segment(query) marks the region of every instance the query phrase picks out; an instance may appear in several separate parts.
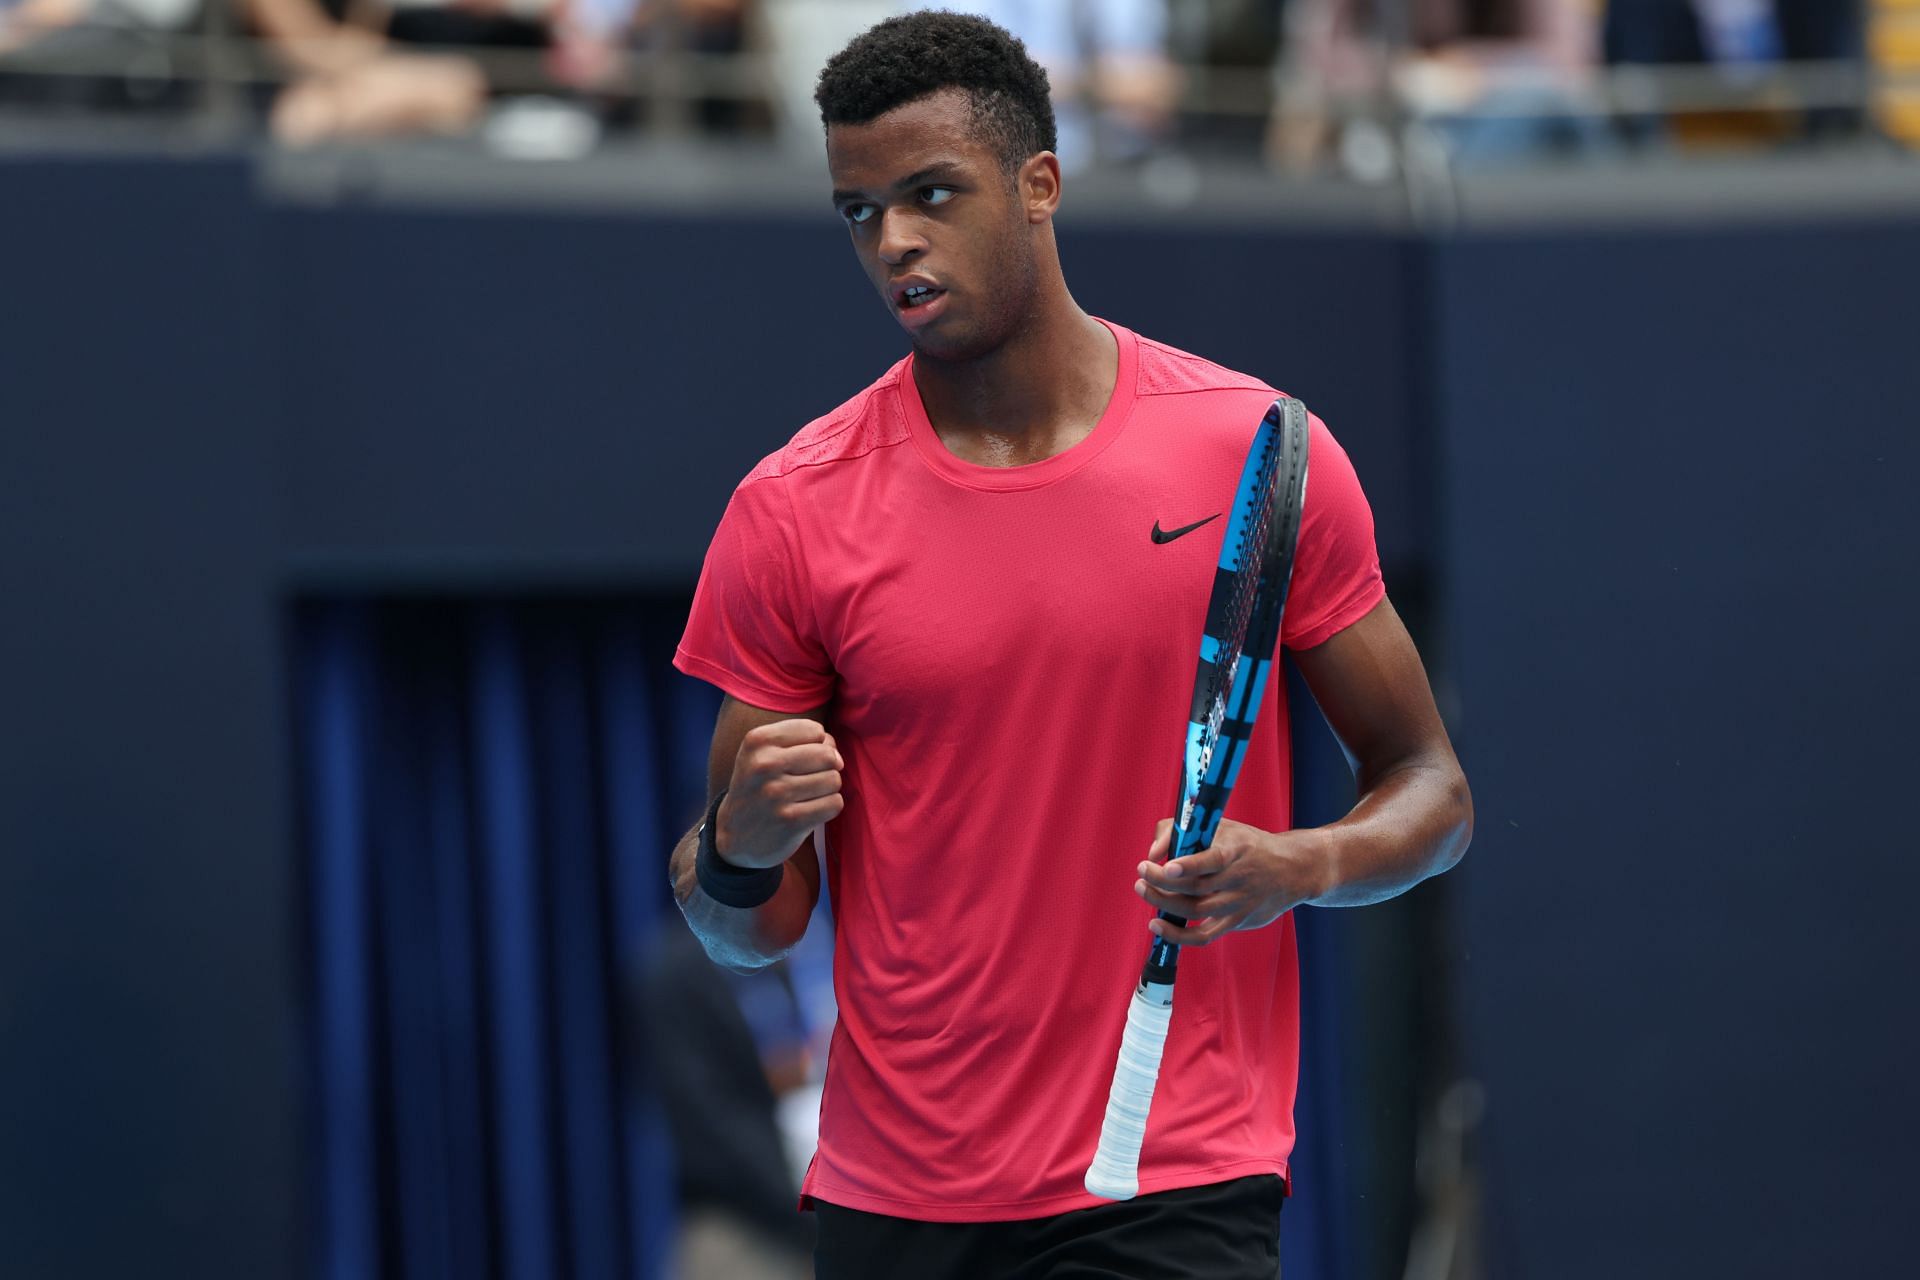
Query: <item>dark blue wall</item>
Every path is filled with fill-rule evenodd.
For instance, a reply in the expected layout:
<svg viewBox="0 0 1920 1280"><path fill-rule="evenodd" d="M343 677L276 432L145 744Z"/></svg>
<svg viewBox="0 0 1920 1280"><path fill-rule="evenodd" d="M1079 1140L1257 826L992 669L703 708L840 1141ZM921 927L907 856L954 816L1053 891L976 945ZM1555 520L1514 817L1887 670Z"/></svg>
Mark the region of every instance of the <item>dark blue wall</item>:
<svg viewBox="0 0 1920 1280"><path fill-rule="evenodd" d="M1467 1052L1491 1099L1482 1148L1495 1278L1633 1274L1875 1273L1893 1266L1894 1138L1915 1119L1894 1072L1915 1046L1900 980L1916 966L1894 916L1920 882L1900 804L1917 697L1903 660L1918 525L1894 492L1913 465L1915 227L1814 225L1735 233L1534 234L1451 239L1279 229L1068 224L1062 254L1088 308L1263 376L1307 398L1343 437L1374 499L1391 581L1406 599L1438 581L1446 627L1431 646L1481 808L1453 951ZM733 481L764 452L876 374L901 350L829 217L297 209L261 202L244 161L0 161L0 242L11 249L0 302L0 671L0 1255L39 1275L293 1275L303 1259L299 982L276 626L283 601L302 590L645 587L687 581Z"/></svg>
<svg viewBox="0 0 1920 1280"><path fill-rule="evenodd" d="M1920 1045L1912 995L1918 949L1906 920L1920 881L1911 815L1920 693L1911 658L1920 517L1906 491L1920 461L1920 362L1914 354L1920 237L1912 226L1842 226L1464 239L1437 247L1434 321L1446 472L1445 616L1460 705L1456 736L1477 795L1479 834L1461 876L1460 984L1473 1059L1488 1090L1487 1164L1493 1277L1878 1275L1904 1269L1905 1205L1915 1185L1908 1145L1920 1122L1910 1069Z"/></svg>
<svg viewBox="0 0 1920 1280"><path fill-rule="evenodd" d="M515 215L358 209L267 213L280 429L284 430L287 537L294 554L327 565L389 564L401 549L430 565L569 562L678 581L698 562L732 485L767 451L880 375L906 348L865 282L835 218ZM1411 459L1406 286L1411 252L1387 238L1222 229L1176 242L1154 227L1092 226L1063 233L1063 251L1083 305L1120 323L1255 373L1307 400L1338 430L1367 477L1389 563L1415 561L1419 494Z"/></svg>
<svg viewBox="0 0 1920 1280"><path fill-rule="evenodd" d="M297 1146L290 845L279 729L276 432L260 410L271 352L256 319L271 290L253 272L264 250L243 164L0 164L0 699L0 1273L30 1277L287 1275L295 1250Z"/></svg>

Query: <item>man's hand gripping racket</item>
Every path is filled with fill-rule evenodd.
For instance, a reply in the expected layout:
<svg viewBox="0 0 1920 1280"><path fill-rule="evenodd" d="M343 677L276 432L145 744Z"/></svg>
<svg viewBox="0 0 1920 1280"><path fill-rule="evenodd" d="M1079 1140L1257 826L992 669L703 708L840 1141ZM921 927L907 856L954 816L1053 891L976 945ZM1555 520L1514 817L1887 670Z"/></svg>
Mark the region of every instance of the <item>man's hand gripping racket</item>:
<svg viewBox="0 0 1920 1280"><path fill-rule="evenodd" d="M1307 410L1300 401L1282 397L1270 407L1258 427L1235 492L1208 607L1183 758L1178 816L1170 841L1169 857L1182 857L1210 846L1246 751L1278 642L1305 496L1309 435ZM1136 1195L1139 1157L1170 1020L1179 946L1162 938L1154 942L1129 1008L1099 1143L1084 1182L1089 1193L1109 1199L1128 1199ZM1182 926L1186 920L1163 911L1160 917Z"/></svg>

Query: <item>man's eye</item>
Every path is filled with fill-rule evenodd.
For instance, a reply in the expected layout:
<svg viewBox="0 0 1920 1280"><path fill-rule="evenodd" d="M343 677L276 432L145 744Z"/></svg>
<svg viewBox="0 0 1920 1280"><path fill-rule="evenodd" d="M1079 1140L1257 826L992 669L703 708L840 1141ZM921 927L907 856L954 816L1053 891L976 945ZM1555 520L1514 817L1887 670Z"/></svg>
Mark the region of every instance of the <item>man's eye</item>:
<svg viewBox="0 0 1920 1280"><path fill-rule="evenodd" d="M874 207L866 204L844 206L841 214L848 222L856 225L864 223L870 219L874 211Z"/></svg>
<svg viewBox="0 0 1920 1280"><path fill-rule="evenodd" d="M924 189L922 194L925 203L937 205L944 203L952 198L957 193L951 188L934 186Z"/></svg>

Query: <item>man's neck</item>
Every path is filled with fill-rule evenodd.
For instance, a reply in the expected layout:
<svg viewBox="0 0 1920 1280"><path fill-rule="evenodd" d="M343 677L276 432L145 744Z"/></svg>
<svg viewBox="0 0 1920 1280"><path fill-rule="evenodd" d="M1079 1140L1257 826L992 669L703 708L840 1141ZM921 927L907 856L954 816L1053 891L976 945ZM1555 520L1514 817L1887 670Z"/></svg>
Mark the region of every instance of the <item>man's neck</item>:
<svg viewBox="0 0 1920 1280"><path fill-rule="evenodd" d="M916 356L913 367L916 385L932 427L949 450L964 461L986 466L1015 466L1040 461L1069 449L1093 431L1111 398L1117 376L1119 351L1111 331L1078 307L1063 290L1039 318L1001 348L977 360L951 364Z"/></svg>

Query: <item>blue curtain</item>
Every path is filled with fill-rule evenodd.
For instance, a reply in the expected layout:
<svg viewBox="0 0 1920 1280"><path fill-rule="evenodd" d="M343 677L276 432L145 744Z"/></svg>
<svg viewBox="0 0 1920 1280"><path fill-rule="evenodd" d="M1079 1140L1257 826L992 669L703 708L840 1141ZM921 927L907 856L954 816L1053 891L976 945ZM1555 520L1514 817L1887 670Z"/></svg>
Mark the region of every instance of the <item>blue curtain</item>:
<svg viewBox="0 0 1920 1280"><path fill-rule="evenodd" d="M481 604L347 601L304 604L295 614L295 717L305 864L318 1275L328 1280L400 1277L614 1280L660 1276L673 1221L673 1172L665 1125L626 1032L633 964L669 910L664 853L698 811L715 695L671 672L667 658L685 603L524 601Z"/></svg>

